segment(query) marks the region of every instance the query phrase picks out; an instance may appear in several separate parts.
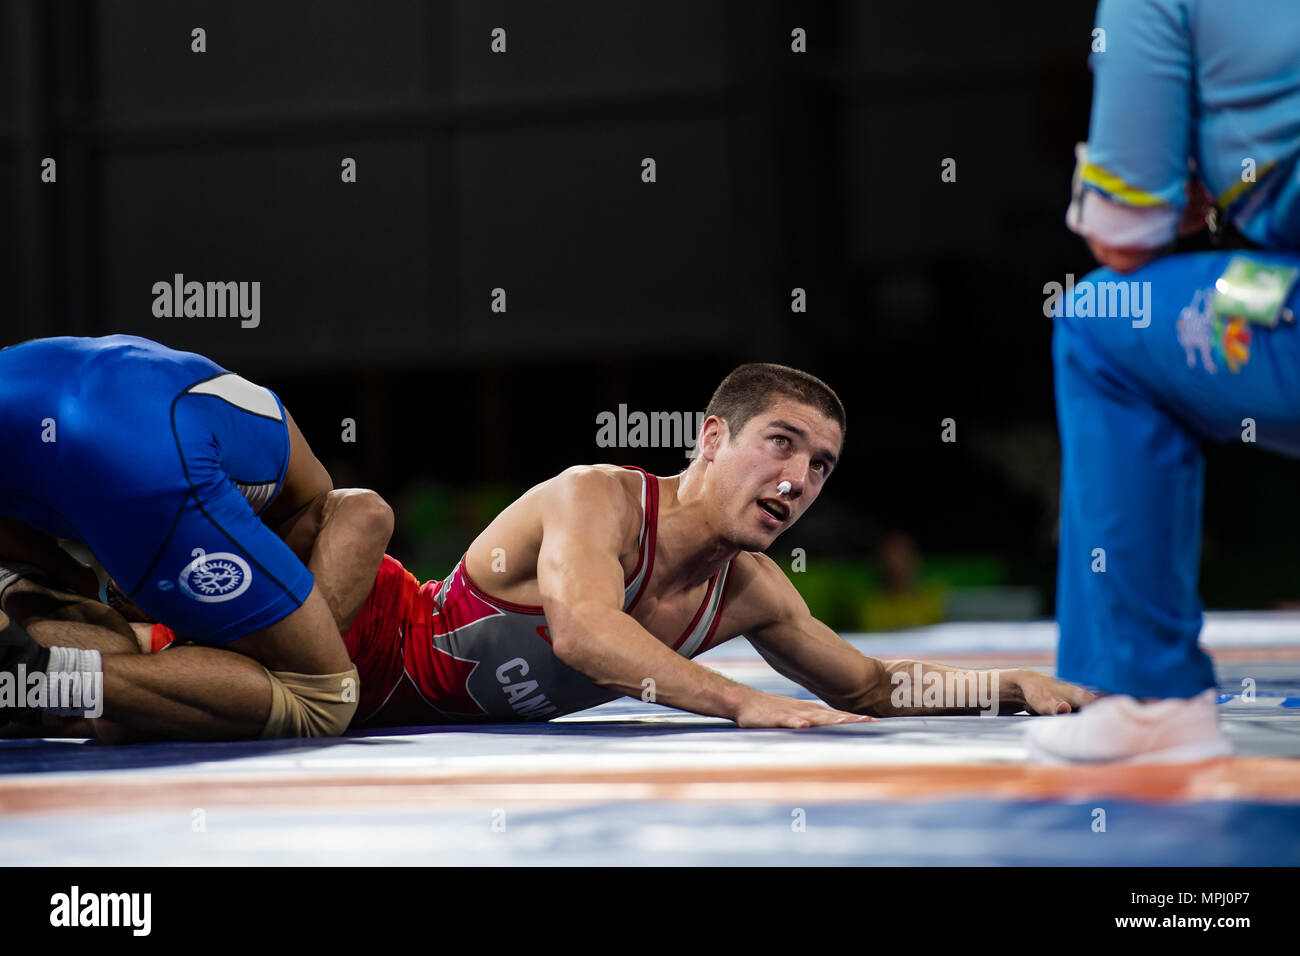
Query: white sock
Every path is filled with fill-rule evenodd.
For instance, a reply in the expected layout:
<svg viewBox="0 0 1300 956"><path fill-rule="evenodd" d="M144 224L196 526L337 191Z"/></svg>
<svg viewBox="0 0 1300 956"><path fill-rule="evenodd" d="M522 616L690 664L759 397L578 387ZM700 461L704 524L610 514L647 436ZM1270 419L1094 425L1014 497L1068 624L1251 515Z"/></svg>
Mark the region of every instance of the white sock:
<svg viewBox="0 0 1300 956"><path fill-rule="evenodd" d="M50 714L67 717L98 716L102 711L103 669L101 653L97 650L63 647L51 647L49 664L46 671L48 692L46 705L40 709Z"/></svg>

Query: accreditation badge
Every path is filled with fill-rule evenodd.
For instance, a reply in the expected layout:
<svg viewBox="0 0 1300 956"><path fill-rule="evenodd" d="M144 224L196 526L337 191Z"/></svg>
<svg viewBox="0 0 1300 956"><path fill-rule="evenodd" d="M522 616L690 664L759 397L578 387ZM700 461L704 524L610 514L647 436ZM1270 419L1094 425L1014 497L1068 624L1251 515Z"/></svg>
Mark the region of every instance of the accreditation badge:
<svg viewBox="0 0 1300 956"><path fill-rule="evenodd" d="M1300 273L1300 268L1258 261L1243 255L1232 257L1227 267L1215 283L1213 306L1216 319L1226 323L1235 319L1271 327L1276 326L1280 320L1293 321L1295 316L1284 307Z"/></svg>

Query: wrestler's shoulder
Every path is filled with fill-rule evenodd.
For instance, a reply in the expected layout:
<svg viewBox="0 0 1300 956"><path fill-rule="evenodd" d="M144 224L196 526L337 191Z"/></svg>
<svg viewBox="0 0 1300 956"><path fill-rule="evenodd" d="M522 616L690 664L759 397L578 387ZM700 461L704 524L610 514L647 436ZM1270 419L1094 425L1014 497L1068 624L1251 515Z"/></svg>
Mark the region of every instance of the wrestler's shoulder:
<svg viewBox="0 0 1300 956"><path fill-rule="evenodd" d="M596 488L618 489L623 490L636 489L639 497L641 478L639 471L617 465L597 463L593 464L579 464L568 467L551 480L571 485L586 485Z"/></svg>
<svg viewBox="0 0 1300 956"><path fill-rule="evenodd" d="M550 502L569 501L579 503L588 509L600 502L607 503L625 514L635 511L640 513L641 479L639 472L619 466L606 464L583 464L570 467L530 490L529 494L537 493L539 497Z"/></svg>

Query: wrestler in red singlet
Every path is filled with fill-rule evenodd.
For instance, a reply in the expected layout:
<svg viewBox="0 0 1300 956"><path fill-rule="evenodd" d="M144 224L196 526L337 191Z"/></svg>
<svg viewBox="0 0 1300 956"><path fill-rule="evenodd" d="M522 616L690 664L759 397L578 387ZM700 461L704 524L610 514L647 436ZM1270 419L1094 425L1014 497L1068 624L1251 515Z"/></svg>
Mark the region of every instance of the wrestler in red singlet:
<svg viewBox="0 0 1300 956"><path fill-rule="evenodd" d="M352 726L396 726L451 722L539 720L565 715L618 697L560 661L552 651L546 619L540 606L519 605L490 596L467 577L463 557L447 580L420 584L396 559L385 555L375 585L357 619L345 636L348 652L360 672L361 698ZM657 482L638 468L642 476L642 523L638 564L625 585L624 611L632 612L649 580L654 564L658 494ZM672 647L683 656L694 657L710 645L725 599L729 564L713 578L695 618Z"/></svg>
<svg viewBox="0 0 1300 956"><path fill-rule="evenodd" d="M546 618L540 606L521 605L492 597L468 578L463 557L446 580L421 583L394 558L385 554L372 591L344 639L350 657L359 670L361 697L351 727L394 727L450 723L543 720L585 709L619 697L558 660L552 649ZM658 481L637 467L642 479L642 524L638 539L640 551L637 566L625 583L624 612L633 611L653 571L658 507ZM724 606L730 562L711 581L693 621L671 646L690 659L709 647ZM170 634L160 624L154 628L155 649L166 643Z"/></svg>

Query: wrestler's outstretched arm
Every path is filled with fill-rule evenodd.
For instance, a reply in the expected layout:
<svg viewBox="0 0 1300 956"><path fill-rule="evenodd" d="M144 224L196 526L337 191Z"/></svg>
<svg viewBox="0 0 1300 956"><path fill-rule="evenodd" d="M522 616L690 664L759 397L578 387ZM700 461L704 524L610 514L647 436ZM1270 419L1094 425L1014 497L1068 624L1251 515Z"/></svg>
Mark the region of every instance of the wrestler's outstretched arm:
<svg viewBox="0 0 1300 956"><path fill-rule="evenodd" d="M812 703L763 693L730 680L675 653L623 610L624 580L619 554L629 529L640 526L640 514L633 512L618 480L594 469L566 473L547 485L537 578L556 656L600 686L636 698L643 693L646 678L654 680L656 702L700 714L730 718L743 727L803 727L867 719Z"/></svg>
<svg viewBox="0 0 1300 956"><path fill-rule="evenodd" d="M781 674L807 688L831 706L847 711L880 717L979 714L991 703L999 713L1055 714L1078 710L1095 697L1084 689L1027 669L990 670L997 680L981 679L973 669L909 660L882 661L864 655L814 616L790 580L773 560L762 554L741 554L732 568L736 578L732 583L744 632L757 651ZM965 701L964 707L945 697L947 688L960 689L956 698ZM982 692L991 695L988 703L977 699Z"/></svg>

